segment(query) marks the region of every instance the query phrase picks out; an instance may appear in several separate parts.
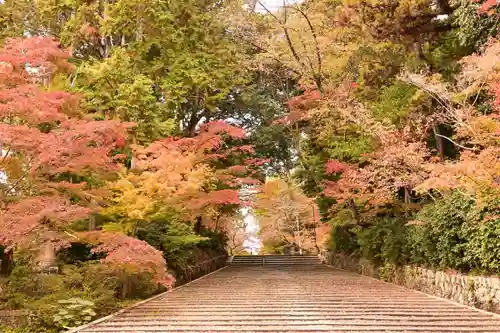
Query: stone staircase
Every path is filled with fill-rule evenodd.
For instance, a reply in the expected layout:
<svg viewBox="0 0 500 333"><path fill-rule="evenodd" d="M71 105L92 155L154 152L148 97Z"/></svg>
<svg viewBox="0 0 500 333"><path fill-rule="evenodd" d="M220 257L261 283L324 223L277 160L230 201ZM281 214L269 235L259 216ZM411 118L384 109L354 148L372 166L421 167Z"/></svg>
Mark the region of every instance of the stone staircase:
<svg viewBox="0 0 500 333"><path fill-rule="evenodd" d="M500 317L386 283L359 275L334 269L325 265L305 264L297 258L272 258L271 264L259 264L257 260L266 261L268 256L243 259L243 264L233 264L221 270L111 316L69 332L88 333L202 333L214 332L237 333L315 333L320 332L383 333L456 333L460 332L479 333L500 333Z"/></svg>
<svg viewBox="0 0 500 333"><path fill-rule="evenodd" d="M311 256L289 255L253 255L251 256L234 256L230 262L233 265L277 265L281 266L300 265L318 265L322 263L318 256Z"/></svg>

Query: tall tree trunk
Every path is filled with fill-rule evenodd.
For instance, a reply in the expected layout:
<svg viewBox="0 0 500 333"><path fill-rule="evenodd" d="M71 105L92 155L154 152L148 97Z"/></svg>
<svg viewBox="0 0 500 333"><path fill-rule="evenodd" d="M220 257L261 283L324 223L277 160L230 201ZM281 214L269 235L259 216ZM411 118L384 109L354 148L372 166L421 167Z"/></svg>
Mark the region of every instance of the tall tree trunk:
<svg viewBox="0 0 500 333"><path fill-rule="evenodd" d="M434 124L432 128L434 135L436 143L436 145L439 155L441 161L444 161L445 157L444 147L443 138L439 136L441 134L438 126Z"/></svg>
<svg viewBox="0 0 500 333"><path fill-rule="evenodd" d="M217 214L217 216L215 220L215 231L218 232L219 232L220 224L219 226L220 222L220 218L221 218L220 214Z"/></svg>
<svg viewBox="0 0 500 333"><path fill-rule="evenodd" d="M6 275L10 273L12 266L12 251L8 251L6 254L3 250L4 249L0 249L2 252L0 255L0 275Z"/></svg>
<svg viewBox="0 0 500 333"><path fill-rule="evenodd" d="M404 188L404 200L405 204L410 204L411 202L411 193L410 189L406 186Z"/></svg>
<svg viewBox="0 0 500 333"><path fill-rule="evenodd" d="M190 118L185 129L184 130L185 135L189 137L195 136L196 128L197 123L198 125L199 119L197 115L197 111L195 110L194 109L191 113Z"/></svg>
<svg viewBox="0 0 500 333"><path fill-rule="evenodd" d="M320 253L320 249L317 242L317 229L318 225L316 221L314 206L312 207L313 223L313 237L315 249L317 250L318 254Z"/></svg>
<svg viewBox="0 0 500 333"><path fill-rule="evenodd" d="M194 228L195 233L198 234L201 232L202 222L202 218L199 216L198 215L195 219L195 223Z"/></svg>
<svg viewBox="0 0 500 333"><path fill-rule="evenodd" d="M122 285L121 295L121 299L122 301L126 299L129 293L130 287L131 287L131 283L130 279L127 275L127 274L124 269L122 272L123 276Z"/></svg>
<svg viewBox="0 0 500 333"><path fill-rule="evenodd" d="M295 239L297 239L297 243L299 248L299 254L302 254L302 234L300 226L300 224L298 216L296 216L295 219L297 234L298 237Z"/></svg>
<svg viewBox="0 0 500 333"><path fill-rule="evenodd" d="M96 219L94 214L91 214L89 219L88 226L88 230L91 231L95 230L96 228Z"/></svg>
<svg viewBox="0 0 500 333"><path fill-rule="evenodd" d="M353 199L349 199L349 206L352 212L356 222L359 224L361 223L361 220L359 212Z"/></svg>

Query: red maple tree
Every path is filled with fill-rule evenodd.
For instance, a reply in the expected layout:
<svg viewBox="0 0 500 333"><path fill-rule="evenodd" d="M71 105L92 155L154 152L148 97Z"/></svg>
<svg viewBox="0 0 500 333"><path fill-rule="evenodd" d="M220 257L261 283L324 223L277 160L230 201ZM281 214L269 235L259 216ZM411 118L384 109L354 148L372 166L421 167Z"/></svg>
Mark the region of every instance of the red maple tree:
<svg viewBox="0 0 500 333"><path fill-rule="evenodd" d="M320 101L322 97L320 91L314 87L308 86L303 86L304 92L300 95L290 98L287 102L289 112L285 116L278 119L274 121L274 124L288 125L292 125L298 121L302 120L308 115L308 111L318 106Z"/></svg>
<svg viewBox="0 0 500 333"><path fill-rule="evenodd" d="M335 198L339 207L348 204L352 208L356 205L372 213L376 213L378 209L397 200L398 191L404 190L405 196L405 203L411 203L411 191L428 177L428 173L425 169L425 163L430 159L430 154L424 143L407 141L401 133L395 132L387 132L381 140L380 145L375 152L365 155L362 165L348 165L338 161L329 161L325 167L327 175L341 173L341 178L337 181L326 181L324 185L324 195Z"/></svg>
<svg viewBox="0 0 500 333"><path fill-rule="evenodd" d="M167 281L165 274L165 262L155 249L145 243L120 235L109 236L98 231L78 236L71 233L70 225L77 220L86 218L98 205L99 191L88 185L84 180L98 178L118 170L120 166L112 153L126 143L127 130L133 124L114 121L86 121L79 115L77 96L61 91L50 91L50 82L55 73L72 69L68 61L71 53L60 48L57 42L47 37L34 37L23 39L9 39L0 51L0 172L6 180L0 183L0 244L10 250L17 247L46 248L48 243L55 250L69 245L76 237L79 241L100 239L96 251L107 252L106 261L115 264L133 264L155 272L158 281Z"/></svg>
<svg viewBox="0 0 500 333"><path fill-rule="evenodd" d="M244 204L239 197L239 188L244 185L257 185L261 182L254 177L258 174L258 168L268 160L251 158L254 153L253 147L242 142L246 137L245 130L222 121L208 122L201 126L196 136L187 138L178 138L172 137L157 141L146 147L135 146L135 156L134 167L142 171L143 177L154 178L154 182L146 181L142 184L150 183L163 184L157 186L156 195L149 191L153 196L162 201L167 200L169 205L176 205L190 217L202 215L208 207L215 211L225 206L236 206ZM164 170L171 170L167 174ZM232 140L232 144L226 143Z"/></svg>
<svg viewBox="0 0 500 333"><path fill-rule="evenodd" d="M328 160L326 165L325 166L325 170L326 174L333 174L340 173L347 169L348 167L349 166L345 163L337 160Z"/></svg>
<svg viewBox="0 0 500 333"><path fill-rule="evenodd" d="M129 267L133 270L138 270L142 272L152 273L154 281L168 287L172 286L175 280L171 275L167 274L165 267L165 261L162 252L156 249L144 241L119 233L94 231L83 233L78 233L77 237L86 242L95 246L92 250L93 253L103 253L107 254L105 258L101 260L104 264Z"/></svg>
<svg viewBox="0 0 500 333"><path fill-rule="evenodd" d="M481 5L478 10L478 13L483 14L493 15L497 13L496 9L494 7L498 6L497 5L497 1L495 0L485 0ZM478 1L473 1L476 2L480 2Z"/></svg>

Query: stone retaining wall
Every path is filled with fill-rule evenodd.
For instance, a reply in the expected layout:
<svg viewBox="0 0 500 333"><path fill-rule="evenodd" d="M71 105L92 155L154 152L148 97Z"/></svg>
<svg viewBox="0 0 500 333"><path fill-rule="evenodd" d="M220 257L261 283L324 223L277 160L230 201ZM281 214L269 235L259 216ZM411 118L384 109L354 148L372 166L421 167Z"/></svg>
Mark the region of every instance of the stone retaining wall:
<svg viewBox="0 0 500 333"><path fill-rule="evenodd" d="M381 267L377 267L365 260L344 255L337 254L333 255L323 253L323 261L333 266L393 283L412 289L421 291L428 294L452 300L462 304L471 306L488 311L500 313L500 280L498 276L478 276L459 274L461 273L439 271L415 266L409 266L397 267L393 265L388 265Z"/></svg>
<svg viewBox="0 0 500 333"><path fill-rule="evenodd" d="M184 271L176 274L176 279L175 286L177 287L181 285L189 282L195 279L199 278L216 270L223 267L227 264L227 255L222 255L217 257L207 260L196 265L187 267Z"/></svg>

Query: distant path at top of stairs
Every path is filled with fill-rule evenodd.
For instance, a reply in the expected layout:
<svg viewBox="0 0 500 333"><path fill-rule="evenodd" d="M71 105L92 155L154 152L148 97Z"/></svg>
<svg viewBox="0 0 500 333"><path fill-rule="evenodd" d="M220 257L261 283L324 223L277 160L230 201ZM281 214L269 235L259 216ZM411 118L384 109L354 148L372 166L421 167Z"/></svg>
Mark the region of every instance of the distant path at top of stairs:
<svg viewBox="0 0 500 333"><path fill-rule="evenodd" d="M231 261L231 264L236 265L297 265L311 265L322 264L318 256L310 256L288 255L252 255L250 256L234 256Z"/></svg>
<svg viewBox="0 0 500 333"><path fill-rule="evenodd" d="M284 333L342 332L361 333L403 332L436 333L453 332L500 333L500 317L386 283L312 262L307 264L293 258L278 258L274 260L266 256L260 264L250 263L245 259L170 292L160 295L131 308L72 331L80 333L185 333L224 332L228 333L251 332Z"/></svg>

